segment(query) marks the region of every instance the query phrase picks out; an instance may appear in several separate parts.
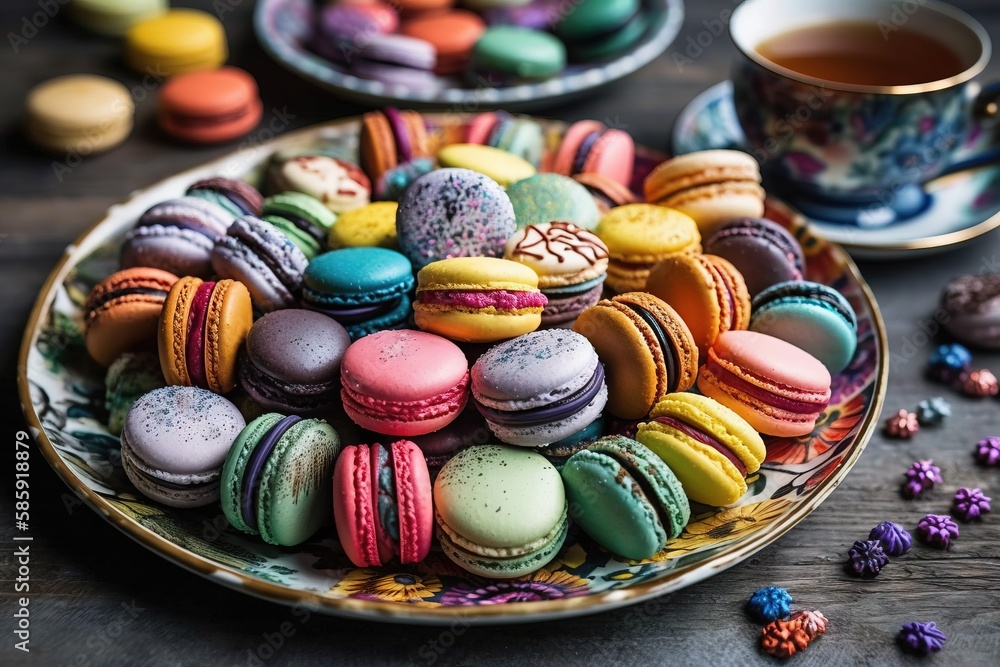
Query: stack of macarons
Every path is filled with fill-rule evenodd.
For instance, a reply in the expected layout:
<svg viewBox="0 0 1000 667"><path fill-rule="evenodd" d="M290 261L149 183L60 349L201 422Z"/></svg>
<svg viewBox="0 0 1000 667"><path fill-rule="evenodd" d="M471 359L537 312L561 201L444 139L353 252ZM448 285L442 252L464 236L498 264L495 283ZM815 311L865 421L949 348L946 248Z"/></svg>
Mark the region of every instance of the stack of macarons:
<svg viewBox="0 0 1000 667"><path fill-rule="evenodd" d="M794 236L774 222L751 216L725 221L703 240L701 221L674 208L642 201L597 160L601 172L540 173L501 184L483 168L448 166L459 154L432 166L400 190L400 201L370 201L373 181L431 151L431 134L418 113L387 110L366 115L358 156L325 154L318 149L276 157L265 173L267 199L250 183L219 177L199 180L143 213L121 247L121 270L95 285L86 306L86 349L107 372L107 403L122 431L122 465L139 494L180 508L219 503L233 529L275 545L292 546L334 529L348 561L360 568L419 563L436 543L456 565L478 576L501 578L528 575L557 556L573 524L618 558L651 558L682 532L696 502L714 508L738 503L765 458L767 437L801 437L812 432L831 400L833 376L850 363L857 346L857 319L849 299L829 286L807 281L805 257ZM505 115L475 117L502 139L456 145L499 152L535 169L505 138ZM589 126L552 146L589 157L611 131Z"/></svg>

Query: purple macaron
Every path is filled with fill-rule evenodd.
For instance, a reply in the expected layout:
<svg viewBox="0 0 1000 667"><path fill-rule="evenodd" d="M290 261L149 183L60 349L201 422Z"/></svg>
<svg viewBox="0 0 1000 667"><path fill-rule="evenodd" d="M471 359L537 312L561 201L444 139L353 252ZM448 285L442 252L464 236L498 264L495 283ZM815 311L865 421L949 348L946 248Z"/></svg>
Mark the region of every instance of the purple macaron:
<svg viewBox="0 0 1000 667"><path fill-rule="evenodd" d="M232 213L236 216L249 215L260 216L262 212L263 198L261 194L255 187L243 181L220 177L216 177L194 182L188 189L186 195L202 198L218 204Z"/></svg>
<svg viewBox="0 0 1000 667"><path fill-rule="evenodd" d="M790 232L777 223L761 218L742 218L727 223L709 238L704 247L704 253L722 257L734 265L744 277L751 298L773 285L787 281L803 279L805 270L804 255L798 242Z"/></svg>
<svg viewBox="0 0 1000 667"><path fill-rule="evenodd" d="M477 360L470 371L474 404L486 420L491 431L502 441L514 445L537 447L564 439L586 428L600 417L608 398L602 365L594 348L585 337L571 330L552 329L533 332L494 346Z"/></svg>
<svg viewBox="0 0 1000 667"><path fill-rule="evenodd" d="M121 438L122 465L128 478L142 494L158 502L175 507L201 507L219 500L220 471L230 448L246 424L239 410L228 400L208 390L185 386L170 386L151 391L138 399L127 413Z"/></svg>
<svg viewBox="0 0 1000 667"><path fill-rule="evenodd" d="M507 239L516 231L514 210L510 200L503 188L490 178L469 169L446 168L439 169L417 179L406 190L400 200L396 221L398 243L417 271L433 261L454 257L502 257Z"/></svg>
<svg viewBox="0 0 1000 667"><path fill-rule="evenodd" d="M286 309L266 314L254 323L247 336L246 349L240 368L240 384L256 403L268 410L309 416L322 414L331 408L339 399L341 361L351 340L343 326L321 313L298 309Z"/></svg>
<svg viewBox="0 0 1000 667"><path fill-rule="evenodd" d="M231 213L217 204L198 197L186 196L158 203L141 215L134 229L128 232L121 250L120 261L122 269L141 266L157 268L182 276L192 276L207 278L212 274L211 255L215 242L225 234L234 217Z"/></svg>
<svg viewBox="0 0 1000 667"><path fill-rule="evenodd" d="M236 220L229 228L226 235L217 241L211 253L211 265L219 277L237 280L243 283L249 290L255 309L264 312L293 307L297 302L308 260L299 248L292 243L282 232L269 223L251 216L245 216Z"/></svg>
<svg viewBox="0 0 1000 667"><path fill-rule="evenodd" d="M984 274L962 276L953 280L945 287L941 296L941 305L948 316L944 327L957 339L977 347L992 349L1000 348L1000 273Z"/></svg>

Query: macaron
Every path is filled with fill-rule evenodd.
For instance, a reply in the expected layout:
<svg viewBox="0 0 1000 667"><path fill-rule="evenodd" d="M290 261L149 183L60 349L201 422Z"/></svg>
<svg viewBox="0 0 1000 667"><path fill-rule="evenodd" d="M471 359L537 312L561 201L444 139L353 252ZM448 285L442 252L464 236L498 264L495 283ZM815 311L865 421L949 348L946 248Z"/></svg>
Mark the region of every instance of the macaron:
<svg viewBox="0 0 1000 667"><path fill-rule="evenodd" d="M220 473L230 448L247 423L235 405L221 396L201 388L185 386L169 386L151 391L137 400L127 414L121 437L121 452L122 466L128 478L141 494L161 504L182 508L201 507L215 503L220 498Z"/></svg>
<svg viewBox="0 0 1000 667"><path fill-rule="evenodd" d="M380 200L398 202L408 187L419 178L433 171L436 167L435 161L431 158L416 158L407 162L403 162L383 173L374 184L373 195Z"/></svg>
<svg viewBox="0 0 1000 667"><path fill-rule="evenodd" d="M256 82L252 76L244 70L233 67L224 67L216 70L201 70L182 73L172 77L165 82L160 90L158 106L158 121L162 130L175 139L196 144L211 144L229 142L246 135L258 125L263 115L263 107Z"/></svg>
<svg viewBox="0 0 1000 667"><path fill-rule="evenodd" d="M418 270L435 261L456 257L501 257L507 240L516 229L513 207L503 188L492 179L474 171L466 169L438 169L416 180L406 191L400 201L396 220L397 236L400 247Z"/></svg>
<svg viewBox="0 0 1000 667"><path fill-rule="evenodd" d="M257 189L244 181L220 177L213 177L192 183L186 191L186 196L201 198L219 205L234 216L249 215L259 216L262 212L263 197Z"/></svg>
<svg viewBox="0 0 1000 667"><path fill-rule="evenodd" d="M297 302L302 283L302 275L309 262L300 249L286 236L271 224L252 216L239 217L228 229L226 236L218 239L212 251L211 258L212 267L219 277L241 281L249 291L255 308L262 312L291 307Z"/></svg>
<svg viewBox="0 0 1000 667"><path fill-rule="evenodd" d="M593 198L601 217L613 208L639 202L638 198L628 187L605 175L593 172L585 172L573 175L573 179L585 187Z"/></svg>
<svg viewBox="0 0 1000 667"><path fill-rule="evenodd" d="M847 367L856 352L858 325L856 313L850 303L841 293L829 286L809 281L792 281L775 285L758 294L753 301L753 312L749 327L753 331L769 335L793 344L817 358L825 365L831 374L835 374Z"/></svg>
<svg viewBox="0 0 1000 667"><path fill-rule="evenodd" d="M436 65L433 71L442 75L456 74L466 69L469 65L470 54L475 44L486 30L486 25L480 16L473 12L465 10L453 10L449 11L423 13L404 22L401 28L401 33L409 37L423 40L431 44L436 52Z"/></svg>
<svg viewBox="0 0 1000 667"><path fill-rule="evenodd" d="M397 237L396 222L398 203L390 201L382 202L373 202L363 207L343 213L329 231L328 244L331 249L350 247L374 247L397 248Z"/></svg>
<svg viewBox="0 0 1000 667"><path fill-rule="evenodd" d="M395 32L399 26L399 18L398 9L392 5L374 0L365 0L358 2L340 2L328 4L321 9L318 16L318 29L316 37L318 41L327 40L349 42L370 34Z"/></svg>
<svg viewBox="0 0 1000 667"><path fill-rule="evenodd" d="M341 51L349 61L349 71L358 78L376 81L387 87L412 91L439 90L443 84L433 71L436 65L436 52L433 45L425 41L398 34L387 34L377 33L366 37L360 43L341 45Z"/></svg>
<svg viewBox="0 0 1000 667"><path fill-rule="evenodd" d="M528 117L514 116L504 111L496 111L478 114L469 123L464 143L487 145L506 151L527 161L537 168L540 164L545 147L545 140L542 128L536 121Z"/></svg>
<svg viewBox="0 0 1000 667"><path fill-rule="evenodd" d="M418 563L426 557L432 544L434 520L432 487L426 463L420 450L413 442L401 440L388 445L376 444L347 446L337 461L334 473L333 507L337 531L342 549L356 567L377 567L397 560L402 564Z"/></svg>
<svg viewBox="0 0 1000 667"><path fill-rule="evenodd" d="M205 281L190 276L179 279L171 288L160 314L157 334L160 362L164 377L169 385L197 386L224 395L237 385L237 361L253 319L250 293L242 283L233 280Z"/></svg>
<svg viewBox="0 0 1000 667"><path fill-rule="evenodd" d="M983 273L983 274L961 276L949 282L942 291L940 303L948 319L943 321L945 329L957 339L977 347L988 349L1000 348L1000 274Z"/></svg>
<svg viewBox="0 0 1000 667"><path fill-rule="evenodd" d="M326 253L311 261L304 272L303 304L306 308L320 312L332 318L344 326L353 340L378 331L397 328L403 325L410 315L410 300L407 295L414 286L412 266L405 256L395 251L383 248L345 248Z"/></svg>
<svg viewBox="0 0 1000 667"><path fill-rule="evenodd" d="M675 210L648 204L630 204L613 209L600 220L596 233L606 245L610 256L607 285L616 292L638 291L644 289L651 269L662 260L674 254L697 253L701 252L701 239L696 223L688 216Z"/></svg>
<svg viewBox="0 0 1000 667"><path fill-rule="evenodd" d="M108 150L122 143L133 129L134 104L129 90L119 82L100 76L85 74L75 74L53 78L38 84L29 91L24 104L26 137L38 147L51 153L86 156Z"/></svg>
<svg viewBox="0 0 1000 667"><path fill-rule="evenodd" d="M123 36L134 23L157 16L167 11L170 3L166 0L73 0L67 8L70 18L78 25L86 29L99 34L117 37Z"/></svg>
<svg viewBox="0 0 1000 667"><path fill-rule="evenodd" d="M679 479L687 496L693 501L716 507L734 504L747 490L746 477L759 469L766 456L765 445L759 434L738 414L711 398L691 393L675 393L665 397L654 406L647 421L639 425L636 438L664 461Z"/></svg>
<svg viewBox="0 0 1000 667"><path fill-rule="evenodd" d="M557 555L565 540L568 529L567 500L559 472L541 455L528 449L489 444L469 448L459 453L442 468L435 481L433 491L437 537L445 554L457 565L470 573L488 578L507 579L523 576L541 569Z"/></svg>
<svg viewBox="0 0 1000 667"><path fill-rule="evenodd" d="M799 243L789 231L777 223L761 218L741 218L725 224L709 237L704 245L705 252L722 257L732 263L743 276L752 298L768 287L778 283L803 279L805 270L805 259Z"/></svg>
<svg viewBox="0 0 1000 667"><path fill-rule="evenodd" d="M646 291L668 303L684 320L691 332L698 347L699 359L704 359L708 349L721 334L727 331L747 329L751 314L751 302L743 277L728 261L713 255L678 254L668 257L653 267L646 283Z"/></svg>
<svg viewBox="0 0 1000 667"><path fill-rule="evenodd" d="M745 217L756 218L763 215L765 192L760 186L761 177L758 163L752 156L741 151L718 149L696 152L676 157L661 164L646 177L643 187L647 202L680 210L695 219L704 235L708 235L720 225L733 219Z"/></svg>
<svg viewBox="0 0 1000 667"><path fill-rule="evenodd" d="M526 334L492 347L476 361L471 370L471 385L474 404L486 420L491 431L503 442L515 445L534 447L562 440L584 429L600 417L608 397L603 368L593 347L585 337L570 330L545 330Z"/></svg>
<svg viewBox="0 0 1000 667"><path fill-rule="evenodd" d="M387 171L402 163L408 162L416 158L432 157L427 131L423 119L418 112L410 111L400 111L387 106L383 111L371 111L363 115L359 144L360 166L373 184Z"/></svg>
<svg viewBox="0 0 1000 667"><path fill-rule="evenodd" d="M568 460L576 453L585 449L593 442L603 437L608 421L603 415L582 430L556 442L536 448L535 451L541 454L560 471Z"/></svg>
<svg viewBox="0 0 1000 667"><path fill-rule="evenodd" d="M301 415L320 415L331 409L338 402L340 383L340 365L351 339L344 327L321 313L299 309L286 309L265 314L252 325L247 336L239 374L240 385L256 403L266 409Z"/></svg>
<svg viewBox="0 0 1000 667"><path fill-rule="evenodd" d="M584 61L601 60L622 52L636 43L644 34L648 25L648 21L640 0L575 0L555 26L556 35L565 42L575 58Z"/></svg>
<svg viewBox="0 0 1000 667"><path fill-rule="evenodd" d="M627 133L618 129L609 129L602 122L591 120L583 120L575 123L569 127L562 139L552 161L551 171L566 176L573 176L580 173L591 172L601 174L627 187L631 184L635 159L635 147L632 137Z"/></svg>
<svg viewBox="0 0 1000 667"><path fill-rule="evenodd" d="M514 337L533 331L540 325L542 313L547 300L538 289L538 277L532 269L519 263L503 259L482 257L444 259L427 265L418 272L416 297L413 308L416 325L421 329L462 342L487 343Z"/></svg>
<svg viewBox="0 0 1000 667"><path fill-rule="evenodd" d="M480 2L473 0L465 0L464 5L480 9L488 25L509 25L548 31L559 18L551 10L551 2L533 2L529 0L484 0Z"/></svg>
<svg viewBox="0 0 1000 667"><path fill-rule="evenodd" d="M441 149L437 157L439 165L444 168L453 168L468 169L485 175L498 183L505 188L518 181L535 175L535 168L526 160L506 151L486 145L470 144L451 144Z"/></svg>
<svg viewBox="0 0 1000 667"><path fill-rule="evenodd" d="M420 331L399 330L377 332L358 340L348 348L341 366L343 406L348 416L361 427L382 434L404 437L421 435L441 429L456 419L467 403L469 379L468 363L461 349L447 339Z"/></svg>
<svg viewBox="0 0 1000 667"><path fill-rule="evenodd" d="M412 440L420 449L424 456L432 481L443 466L460 451L472 446L486 444L494 438L480 413L472 405L468 405L455 420L440 430L420 436L412 436Z"/></svg>
<svg viewBox="0 0 1000 667"><path fill-rule="evenodd" d="M107 430L114 435L120 435L127 412L138 398L152 390L166 386L156 352L142 351L144 352L125 352L115 359L108 368L105 378L105 395L104 406L108 413Z"/></svg>
<svg viewBox="0 0 1000 667"><path fill-rule="evenodd" d="M690 504L681 483L664 461L642 444L623 436L613 435L601 438L569 458L561 470L572 519L602 547L624 558L639 560L650 558L664 547L668 539L678 537L690 518Z"/></svg>
<svg viewBox="0 0 1000 667"><path fill-rule="evenodd" d="M538 30L514 26L496 25L488 28L476 43L471 54L472 74L483 85L495 87L546 80L562 72L566 65L566 49L562 42L551 34Z"/></svg>
<svg viewBox="0 0 1000 667"><path fill-rule="evenodd" d="M635 292L620 295L600 302L582 313L574 325L574 330L587 338L595 348L605 369L609 393L607 408L610 413L623 419L640 419L666 394L687 389L694 385L698 371L697 349L691 333L680 317L667 303L647 293Z"/></svg>
<svg viewBox="0 0 1000 667"><path fill-rule="evenodd" d="M526 265L537 274L540 291L547 301L542 312L541 327L570 327L582 311L594 305L600 300L608 266L608 249L596 235L569 222L553 222L537 225L531 224L515 233L506 244L504 258Z"/></svg>
<svg viewBox="0 0 1000 667"><path fill-rule="evenodd" d="M738 414L760 433L783 437L795 437L809 434L828 405L831 395L831 376L826 367L815 357L792 344L771 336L753 331L731 331L721 335L710 349L698 377L698 388L705 395L715 399Z"/></svg>
<svg viewBox="0 0 1000 667"><path fill-rule="evenodd" d="M540 173L507 186L507 193L513 206L518 229L522 229L530 225L539 225L557 221L570 223L588 230L593 230L599 222L601 215L593 198L585 188L571 178L551 173Z"/></svg>
<svg viewBox="0 0 1000 667"><path fill-rule="evenodd" d="M126 233L120 256L120 264L123 268L138 267L154 267L183 276L187 275L207 278L212 275L211 256L216 241L224 236L235 217L227 210L218 204L200 197L186 196L158 203L142 214L133 229Z"/></svg>
<svg viewBox="0 0 1000 667"><path fill-rule="evenodd" d="M262 220L269 223L281 232L300 249L307 259L311 260L326 249L329 232L338 216L314 197L300 192L290 191L274 195L264 200L262 207Z"/></svg>
<svg viewBox="0 0 1000 667"><path fill-rule="evenodd" d="M191 9L174 9L131 25L126 35L125 60L129 67L142 74L152 73L162 77L191 71L215 69L222 65L228 57L226 37L221 21L211 14Z"/></svg>
<svg viewBox="0 0 1000 667"><path fill-rule="evenodd" d="M334 157L323 155L299 155L283 161L278 161L269 167L267 175L270 193L275 194L290 191L299 192L312 196L335 213L339 214L365 206L369 203L372 193L371 181L362 169L351 162Z"/></svg>
<svg viewBox="0 0 1000 667"><path fill-rule="evenodd" d="M84 307L85 341L88 353L100 365L107 367L125 352L142 347L154 348L160 314L169 292L178 279L175 274L149 267L135 267L116 272L94 286Z"/></svg>
<svg viewBox="0 0 1000 667"><path fill-rule="evenodd" d="M295 546L307 540L330 521L333 471L340 448L338 433L325 421L269 412L255 419L241 431L229 451L222 468L220 502L224 515L231 525L240 532L259 536L270 545Z"/></svg>
<svg viewBox="0 0 1000 667"><path fill-rule="evenodd" d="M420 15L424 13L435 13L441 10L446 10L452 7L456 0L395 0L395 3L401 12L411 15ZM475 6L468 2L464 3L469 6Z"/></svg>

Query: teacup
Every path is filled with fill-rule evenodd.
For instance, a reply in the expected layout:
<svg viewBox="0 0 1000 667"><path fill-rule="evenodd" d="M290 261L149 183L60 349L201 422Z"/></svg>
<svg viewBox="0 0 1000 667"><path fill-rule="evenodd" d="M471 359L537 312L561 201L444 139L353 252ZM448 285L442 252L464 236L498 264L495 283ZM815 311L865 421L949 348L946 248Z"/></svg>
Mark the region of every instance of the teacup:
<svg viewBox="0 0 1000 667"><path fill-rule="evenodd" d="M767 186L810 217L865 226L881 226L919 214L930 201L921 184L949 169L977 117L996 114L1000 85L982 88L971 80L984 69L991 55L991 40L981 25L965 12L935 0L746 0L731 14L730 35L742 55L737 61L733 73L735 107L750 148L761 163ZM883 38L890 41L899 30L915 31L932 38L957 56L955 71L943 78L902 85L862 85L817 78L775 63L761 54L761 44L799 28L859 22L877 26Z"/></svg>

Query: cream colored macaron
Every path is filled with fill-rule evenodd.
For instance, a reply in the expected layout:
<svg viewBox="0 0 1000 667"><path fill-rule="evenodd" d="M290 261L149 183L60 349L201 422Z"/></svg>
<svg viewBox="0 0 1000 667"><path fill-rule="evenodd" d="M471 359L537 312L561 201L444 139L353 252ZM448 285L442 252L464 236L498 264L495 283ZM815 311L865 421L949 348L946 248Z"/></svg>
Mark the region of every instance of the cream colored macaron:
<svg viewBox="0 0 1000 667"><path fill-rule="evenodd" d="M72 153L84 156L113 148L125 140L133 128L134 104L128 89L114 80L89 74L78 74L58 77L39 84L29 92L25 104L25 130L29 139L42 149L57 153Z"/></svg>

